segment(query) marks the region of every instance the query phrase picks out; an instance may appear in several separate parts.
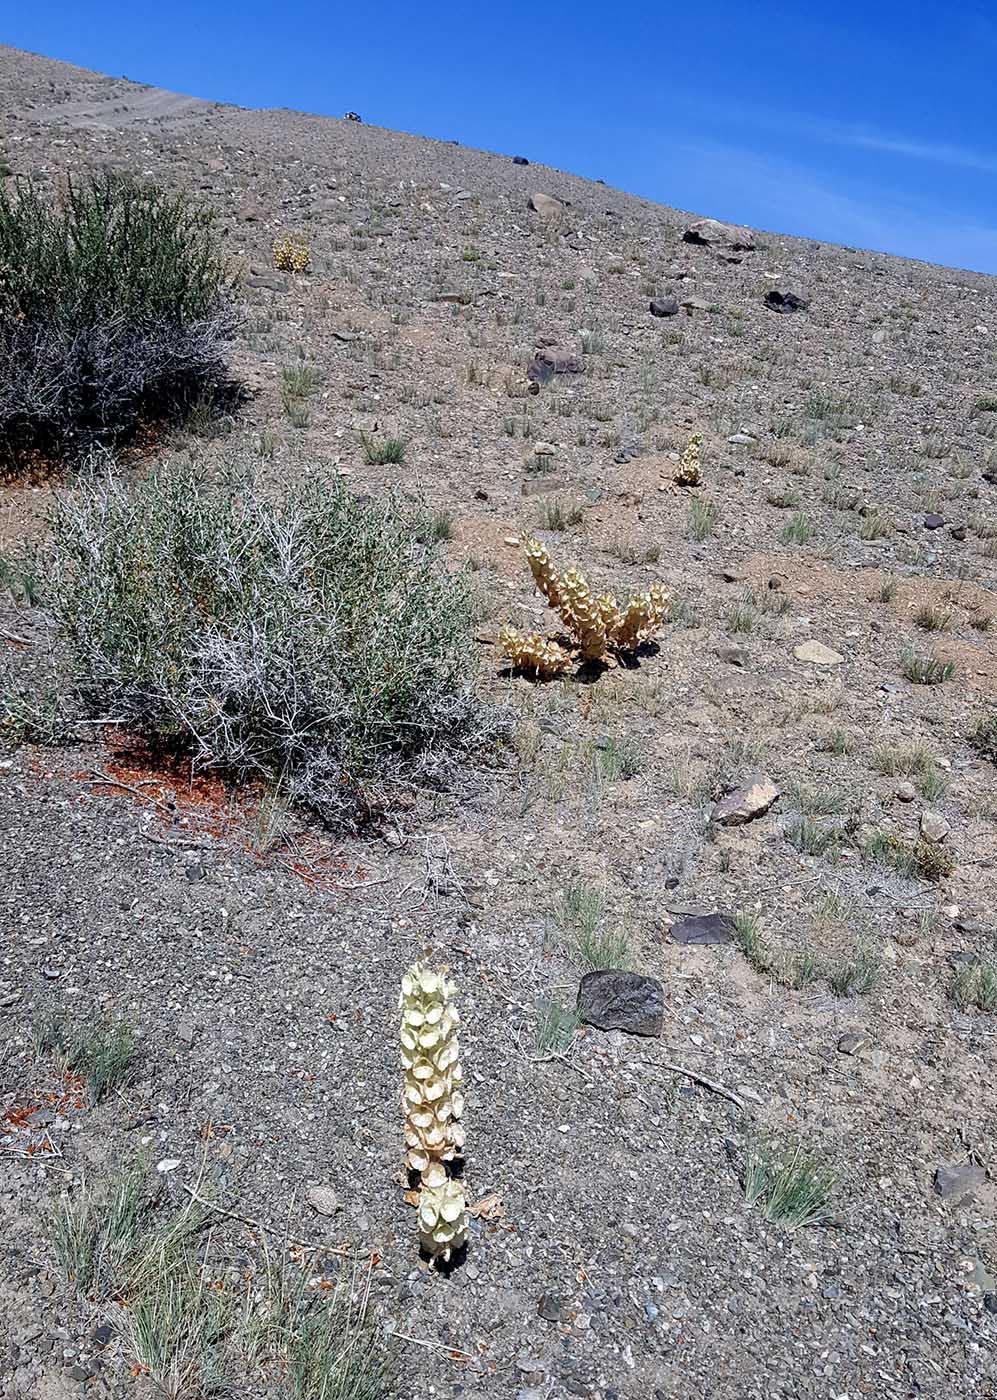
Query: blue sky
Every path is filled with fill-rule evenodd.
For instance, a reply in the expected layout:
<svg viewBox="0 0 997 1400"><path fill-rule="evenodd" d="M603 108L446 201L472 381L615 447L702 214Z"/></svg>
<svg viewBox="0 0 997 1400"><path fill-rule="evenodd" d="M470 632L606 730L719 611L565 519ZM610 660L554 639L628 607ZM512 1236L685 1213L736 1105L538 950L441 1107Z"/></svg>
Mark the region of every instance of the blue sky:
<svg viewBox="0 0 997 1400"><path fill-rule="evenodd" d="M286 106L335 115L354 108L370 123L526 156L681 208L779 231L997 273L997 0L931 4L890 0L830 5L752 0L663 3L521 0L514 4L445 6L418 0L324 0L168 0L154 7L89 0L0 7L0 41L162 87L248 106Z"/></svg>

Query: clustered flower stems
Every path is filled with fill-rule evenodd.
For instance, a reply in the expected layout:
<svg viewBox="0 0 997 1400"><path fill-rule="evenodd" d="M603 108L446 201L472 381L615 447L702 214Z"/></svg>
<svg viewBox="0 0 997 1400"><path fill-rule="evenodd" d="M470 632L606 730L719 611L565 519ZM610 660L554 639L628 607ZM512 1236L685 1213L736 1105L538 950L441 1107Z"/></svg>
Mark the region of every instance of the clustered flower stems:
<svg viewBox="0 0 997 1400"><path fill-rule="evenodd" d="M543 679L551 678L568 669L576 658L583 664L606 663L615 655L632 652L661 625L667 613L668 595L660 583L633 597L621 608L616 598L607 594L594 596L585 575L573 566L559 576L546 550L537 539L524 537L522 543L536 585L564 624L574 644L573 652L537 634L521 634L508 625L501 630L499 642L515 667Z"/></svg>
<svg viewBox="0 0 997 1400"><path fill-rule="evenodd" d="M308 269L310 262L310 249L300 238L284 234L273 242L273 265L276 270L300 274Z"/></svg>
<svg viewBox="0 0 997 1400"><path fill-rule="evenodd" d="M691 487L699 486L702 482L701 451L703 438L701 433L693 433L690 438L681 456L679 464L674 476L674 480L677 485Z"/></svg>
<svg viewBox="0 0 997 1400"><path fill-rule="evenodd" d="M466 1242L468 1231L466 1198L462 1184L449 1175L447 1167L462 1155L464 1132L460 1121L463 1110L462 1078L458 1039L459 1016L454 1001L455 986L442 972L430 970L417 963L403 976L399 1001L405 1125L406 1167L419 1176L418 1223L421 1246L434 1261L444 1263Z"/></svg>

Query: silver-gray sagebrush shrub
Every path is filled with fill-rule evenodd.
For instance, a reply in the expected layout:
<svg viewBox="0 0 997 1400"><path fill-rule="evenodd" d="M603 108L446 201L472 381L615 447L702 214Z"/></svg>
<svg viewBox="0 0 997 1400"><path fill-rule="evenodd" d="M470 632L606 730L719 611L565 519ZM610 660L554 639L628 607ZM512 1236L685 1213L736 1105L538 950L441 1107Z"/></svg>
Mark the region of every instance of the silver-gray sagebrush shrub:
<svg viewBox="0 0 997 1400"><path fill-rule="evenodd" d="M263 777L332 825L356 825L389 806L402 788L449 784L469 751L501 734L503 715L484 706L474 694L475 656L467 578L444 568L433 543L392 504L359 499L336 480L313 476L282 492L269 493L246 477L211 484L190 465L174 462L128 489L113 475L95 474L55 508L47 566L49 601L73 660L76 686L88 708L120 717L127 728L150 740L192 751L195 764L219 768L238 778Z"/></svg>

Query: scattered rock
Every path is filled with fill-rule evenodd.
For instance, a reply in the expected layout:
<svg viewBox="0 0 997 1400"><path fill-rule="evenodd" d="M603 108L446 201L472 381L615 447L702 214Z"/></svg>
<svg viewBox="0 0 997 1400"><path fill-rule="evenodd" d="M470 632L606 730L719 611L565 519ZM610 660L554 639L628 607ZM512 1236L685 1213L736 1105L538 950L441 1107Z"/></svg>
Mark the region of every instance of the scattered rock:
<svg viewBox="0 0 997 1400"><path fill-rule="evenodd" d="M936 1193L946 1200L961 1201L986 1181L986 1173L984 1168L972 1163L958 1164L943 1163L936 1168L934 1186Z"/></svg>
<svg viewBox="0 0 997 1400"><path fill-rule="evenodd" d="M528 207L539 214L544 218L551 220L560 220L564 215L566 206L559 200L542 192L534 192L529 196Z"/></svg>
<svg viewBox="0 0 997 1400"><path fill-rule="evenodd" d="M960 525L951 527L949 532L951 537L958 542L963 542L967 537L967 530L965 526Z"/></svg>
<svg viewBox="0 0 997 1400"><path fill-rule="evenodd" d="M843 655L819 642L814 640L809 640L797 645L794 649L794 655L798 660L821 666L831 666L841 664L844 660Z"/></svg>
<svg viewBox="0 0 997 1400"><path fill-rule="evenodd" d="M851 1056L858 1054L868 1043L866 1036L853 1032L844 1034L837 1043L837 1048L840 1053Z"/></svg>
<svg viewBox="0 0 997 1400"><path fill-rule="evenodd" d="M336 1192L330 1187L326 1185L317 1185L309 1188L307 1192L307 1199L317 1213L323 1216L332 1216L339 1208L339 1202Z"/></svg>
<svg viewBox="0 0 997 1400"><path fill-rule="evenodd" d="M731 944L734 936L734 922L729 916L718 913L711 913L706 915L689 917L681 920L671 927L670 934L672 940L679 944L701 946Z"/></svg>
<svg viewBox="0 0 997 1400"><path fill-rule="evenodd" d="M630 972L599 970L584 974L578 988L577 1007L582 1022L606 1031L618 1030L630 1034L651 1037L660 1035L663 1027L664 996L662 983L657 979Z"/></svg>
<svg viewBox="0 0 997 1400"><path fill-rule="evenodd" d="M682 300L681 307L685 309L688 315L694 311L709 311L709 303L702 298L697 296L690 296Z"/></svg>
<svg viewBox="0 0 997 1400"><path fill-rule="evenodd" d="M583 373L584 369L583 360L578 356L569 352L549 349L541 349L536 352L527 372L527 378L546 384L554 375Z"/></svg>
<svg viewBox="0 0 997 1400"><path fill-rule="evenodd" d="M753 445L756 441L755 437L745 432L738 432L728 436L727 441L732 444L749 446Z"/></svg>
<svg viewBox="0 0 997 1400"><path fill-rule="evenodd" d="M903 781L898 786L896 790L896 796L899 801L906 803L912 802L916 799L917 793L913 784L909 781Z"/></svg>
<svg viewBox="0 0 997 1400"><path fill-rule="evenodd" d="M944 841L950 832L950 823L939 813L927 809L922 812L920 820L920 834L927 841L934 844L938 844Z"/></svg>
<svg viewBox="0 0 997 1400"><path fill-rule="evenodd" d="M290 286L289 278L276 271L271 272L251 272L246 278L246 285L255 288L265 288L280 293L286 293Z"/></svg>
<svg viewBox="0 0 997 1400"><path fill-rule="evenodd" d="M734 251L753 251L755 246L753 234L749 230L728 224L709 218L704 218L695 221L687 227L682 236L684 242L699 246L724 247Z"/></svg>
<svg viewBox="0 0 997 1400"><path fill-rule="evenodd" d="M662 318L677 315L679 311L679 303L673 296L655 298L650 301L649 310L653 316Z"/></svg>
<svg viewBox="0 0 997 1400"><path fill-rule="evenodd" d="M780 796L778 788L767 775L760 773L751 776L746 782L722 799L714 809L711 820L720 825L732 826L745 824L765 814Z"/></svg>
<svg viewBox="0 0 997 1400"><path fill-rule="evenodd" d="M924 518L923 525L927 530L933 531L943 527L946 522L943 516L936 513L929 513Z"/></svg>
<svg viewBox="0 0 997 1400"><path fill-rule="evenodd" d="M527 158L520 156L514 156L512 159L512 163L519 166L527 166L531 163Z"/></svg>
<svg viewBox="0 0 997 1400"><path fill-rule="evenodd" d="M543 1294L538 1302L537 1311L539 1317L548 1322L559 1322L561 1315L562 1301L558 1295L552 1294Z"/></svg>
<svg viewBox="0 0 997 1400"><path fill-rule="evenodd" d="M780 313L788 313L806 310L811 302L792 291L783 291L776 289L772 289L765 295L765 304L771 309Z"/></svg>
<svg viewBox="0 0 997 1400"><path fill-rule="evenodd" d="M193 1024L187 1017L182 1017L177 1024L177 1038L185 1045L189 1047L192 1045L195 1037L195 1029Z"/></svg>

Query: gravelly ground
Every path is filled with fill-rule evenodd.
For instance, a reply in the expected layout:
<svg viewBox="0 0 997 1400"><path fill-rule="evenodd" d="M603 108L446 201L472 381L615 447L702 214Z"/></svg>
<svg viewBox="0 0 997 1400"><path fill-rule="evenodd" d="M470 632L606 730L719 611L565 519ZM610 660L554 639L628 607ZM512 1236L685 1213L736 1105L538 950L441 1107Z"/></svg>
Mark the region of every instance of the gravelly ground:
<svg viewBox="0 0 997 1400"><path fill-rule="evenodd" d="M0 48L0 115L8 164L45 180L90 163L149 171L220 208L229 248L247 265L247 323L233 356L256 396L227 437L172 443L212 464L267 443L260 470L277 481L318 463L363 490L396 489L453 515L452 561L473 560L482 589L483 686L522 713L517 751L483 772L469 794L404 812L392 839L348 843L302 829L284 852L254 855L251 801L168 774L151 790L169 809L90 780L94 771L142 781L114 748L13 751L0 770L5 883L0 975L0 1111L47 1103L66 1088L31 1048L30 1024L56 1006L82 1021L102 1006L128 1015L140 1038L135 1082L93 1112L58 1099L30 1131L3 1120L0 1395L141 1394L117 1335L95 1343L103 1305L75 1297L55 1273L43 1216L59 1191L140 1153L180 1161L163 1188L179 1203L202 1170L231 1210L375 1254L374 1316L404 1337L399 1395L707 1397L980 1396L997 1388L997 1193L989 1177L969 1198L941 1200L932 1183L941 1162L992 1164L994 1017L958 1011L948 994L955 954L994 955L995 774L965 739L993 699L997 649L973 621L996 610L995 414L975 407L994 388L997 290L993 279L765 234L737 263L679 240L688 217L554 171L349 122L188 103ZM501 1204L475 1224L467 1265L445 1280L420 1265L401 1184L394 1003L400 971L425 947L450 964L460 989L469 1090L469 1195ZM510 537L540 525L550 500L583 503L582 524L540 537L621 594L661 576L688 605L637 669L540 689L504 677L491 643L501 620L549 626ZM580 878L605 892L607 922L628 929L634 966L663 979L667 1013L661 1042L581 1031L569 1060L535 1061L536 1003L550 995L571 1002L581 965L555 915L566 883ZM823 855L801 854L786 837L794 813L831 793L850 828L914 835L925 801L901 802L876 754L917 737L937 756L956 871L939 886L905 879L863 860L853 840ZM862 933L885 964L879 987L864 998L788 990L753 971L734 948L681 948L666 936L673 913L685 907L756 909L775 948L813 947L831 963ZM802 1137L841 1173L829 1223L792 1234L746 1209L737 1173L752 1124ZM740 829L708 827L709 794L760 765L783 790L770 814ZM703 500L718 510L713 534L692 538L689 497L671 486L676 454L693 430L705 433ZM27 674L48 664L45 619L10 607L1 622L13 663ZM306 428L291 427L280 403L280 369L304 354L322 373ZM49 486L5 487L2 544L40 529ZM527 396L524 366L544 343L583 354L584 369ZM314 270L292 279L269 269L271 238L289 228L309 238ZM625 735L639 746L642 771L626 782L592 777L600 745ZM376 426L408 437L401 468L364 466L356 433ZM906 646L957 661L955 681L915 688L900 673ZM445 843L465 896L429 891L426 852ZM546 227L526 206L535 188L571 202L560 228ZM647 315L649 296L673 292L706 305L662 322ZM809 311L778 317L762 304L772 285L810 296ZM796 660L794 647L812 637L843 656L827 670ZM928 637L913 621L925 601L952 611L948 629ZM319 1182L336 1189L339 1212L320 1219L303 1198ZM229 1220L215 1234L219 1251L245 1249L246 1228ZM739 1095L744 1109L670 1067L677 1063ZM804 545L779 538L795 511L814 527ZM552 445L553 473L531 471L537 441ZM732 611L750 592L751 632L736 631ZM239 1394L275 1394L276 1378L252 1377ZM862 537L870 514L888 523L881 538ZM865 1040L855 1055L837 1048L849 1031Z"/></svg>

